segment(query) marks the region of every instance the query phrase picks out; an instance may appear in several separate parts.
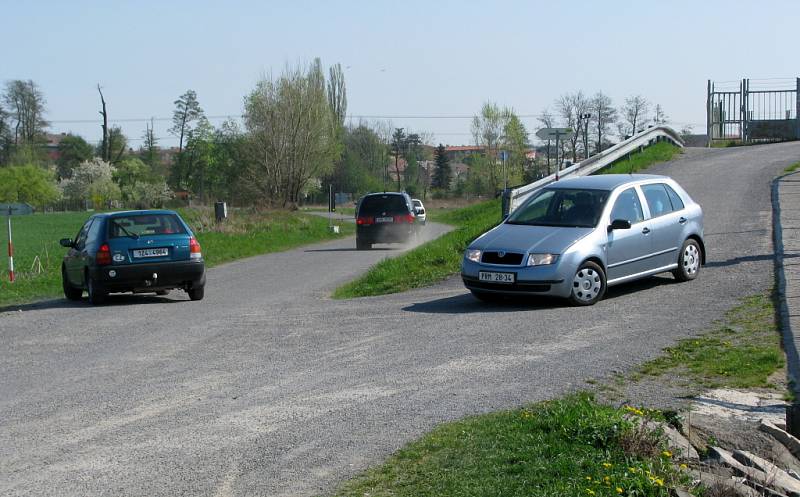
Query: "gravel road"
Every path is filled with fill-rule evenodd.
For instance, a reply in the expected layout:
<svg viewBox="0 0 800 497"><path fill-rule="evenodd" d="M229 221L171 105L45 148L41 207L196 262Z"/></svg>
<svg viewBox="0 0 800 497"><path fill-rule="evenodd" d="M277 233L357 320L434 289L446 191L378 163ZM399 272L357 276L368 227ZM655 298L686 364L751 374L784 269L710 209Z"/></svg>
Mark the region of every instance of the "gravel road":
<svg viewBox="0 0 800 497"><path fill-rule="evenodd" d="M342 301L328 299L331 290L397 250L356 251L352 239L248 259L209 270L206 300L190 303L180 291L168 298L117 296L109 306L94 308L83 303L47 302L0 314L0 495L50 496L307 495L332 492L336 484L375 463L440 422L551 397L584 387L586 379L623 371L654 356L678 339L701 331L743 297L769 289L773 283L769 181L784 167L800 158L800 143L725 149L688 149L680 159L650 169L676 178L705 209L708 262L697 281L678 285L668 275L612 289L605 300L590 308L570 308L555 300L490 306L474 301L456 277L433 287L391 296ZM431 234L444 229L429 223Z"/></svg>

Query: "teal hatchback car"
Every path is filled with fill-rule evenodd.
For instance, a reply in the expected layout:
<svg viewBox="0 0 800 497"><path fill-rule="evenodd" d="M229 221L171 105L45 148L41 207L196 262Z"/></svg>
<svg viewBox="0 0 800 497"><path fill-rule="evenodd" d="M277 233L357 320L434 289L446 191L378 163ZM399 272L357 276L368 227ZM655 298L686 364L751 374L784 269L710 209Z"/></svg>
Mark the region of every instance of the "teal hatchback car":
<svg viewBox="0 0 800 497"><path fill-rule="evenodd" d="M172 288L185 290L191 300L201 300L204 296L205 278L205 266L200 246L189 227L176 212L168 210L141 210L95 214L87 220L74 239L61 239L60 244L69 249L62 263L62 281L65 298L72 300L80 300L85 289L91 303L96 305L104 302L108 294L122 292L167 294Z"/></svg>

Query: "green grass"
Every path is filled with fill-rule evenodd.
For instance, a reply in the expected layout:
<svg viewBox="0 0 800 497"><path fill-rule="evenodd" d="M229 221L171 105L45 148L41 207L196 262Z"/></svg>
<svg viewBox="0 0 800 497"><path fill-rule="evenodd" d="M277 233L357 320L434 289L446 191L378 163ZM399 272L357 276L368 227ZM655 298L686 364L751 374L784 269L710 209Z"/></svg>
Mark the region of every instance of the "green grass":
<svg viewBox="0 0 800 497"><path fill-rule="evenodd" d="M676 370L696 383L709 388L727 387L738 388L775 388L769 382L769 377L784 366L785 360L781 349L779 332L776 324L774 303L769 295L758 295L744 299L741 304L726 313L725 317L709 332L699 337L682 340L675 346L665 349L664 355L641 366L639 373L654 376L666 374Z"/></svg>
<svg viewBox="0 0 800 497"><path fill-rule="evenodd" d="M624 158L619 160L607 167L602 169L594 174L622 174L633 173L647 168L656 163L663 162L671 160L680 153L680 148L668 142L660 142L646 148L641 152L631 154L628 158Z"/></svg>
<svg viewBox="0 0 800 497"><path fill-rule="evenodd" d="M476 416L438 426L433 431L398 451L383 464L344 484L335 496L394 496L398 497L471 496L615 496L620 495L669 496L668 485L687 479L674 469L668 457L662 454L658 439L649 434L645 435L622 416L628 411L598 404L587 394L576 394L563 399L534 404L525 408ZM644 439L645 444L630 443Z"/></svg>
<svg viewBox="0 0 800 497"><path fill-rule="evenodd" d="M211 209L182 209L181 214L194 230L203 249L203 255L209 267L236 259L289 249L297 246L350 235L354 232L354 225L341 223L339 236L328 232L328 221L321 217L294 212L274 211L255 213L234 210L226 223L216 227ZM60 263L66 250L57 243L60 238L73 237L91 213L61 213L39 214L12 217L17 281L11 285L8 281L5 257L0 257L2 276L0 283L0 307L28 302L61 295ZM4 254L7 241L4 217L0 238Z"/></svg>
<svg viewBox="0 0 800 497"><path fill-rule="evenodd" d="M800 162L797 162L789 166L784 169L784 173L791 173L797 171L800 167Z"/></svg>
<svg viewBox="0 0 800 497"><path fill-rule="evenodd" d="M384 260L372 267L365 275L337 289L333 294L333 298L348 298L389 294L429 285L446 278L459 271L461 259L468 244L478 236L500 222L500 200L493 200L436 215L437 222L454 225L456 229L434 240L424 244L398 257Z"/></svg>

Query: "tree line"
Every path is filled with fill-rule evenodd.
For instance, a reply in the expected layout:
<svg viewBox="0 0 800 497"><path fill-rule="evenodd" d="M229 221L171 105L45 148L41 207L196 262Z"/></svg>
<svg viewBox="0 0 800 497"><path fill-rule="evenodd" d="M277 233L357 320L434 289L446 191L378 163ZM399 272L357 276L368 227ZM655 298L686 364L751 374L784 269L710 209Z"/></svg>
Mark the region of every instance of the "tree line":
<svg viewBox="0 0 800 497"><path fill-rule="evenodd" d="M206 203L220 198L236 204L292 208L307 200L323 200L330 184L335 191L351 193L355 197L366 192L395 189L417 196L437 195L490 194L503 187L530 181L550 172L550 161L533 160L531 150L543 151L532 144L529 131L514 110L487 101L471 121L471 131L477 150L460 158L469 169L456 175L445 147L432 145L432 135L423 131L394 127L390 121L347 122L347 86L339 63L324 70L319 58L310 63L286 67L278 76L264 76L244 98L243 121L228 120L215 127L206 116L196 92L190 89L175 99L170 134L177 139L177 147L163 150L150 122L142 132L140 148L133 150L120 127L112 125L114 101L107 101L101 85L97 86L102 135L96 146L73 134L61 137L55 161L44 154L47 128L45 95L33 81L7 81L0 97L0 201L21 201L41 206L59 200L102 206L152 207L166 205L176 196ZM580 91L563 95L554 101L554 114L545 108L537 119L542 127L565 126L578 131L562 145L560 156L577 160L609 147L614 131L621 138L668 119L660 105L653 106L641 96L630 96L618 110L602 91L589 98Z"/></svg>

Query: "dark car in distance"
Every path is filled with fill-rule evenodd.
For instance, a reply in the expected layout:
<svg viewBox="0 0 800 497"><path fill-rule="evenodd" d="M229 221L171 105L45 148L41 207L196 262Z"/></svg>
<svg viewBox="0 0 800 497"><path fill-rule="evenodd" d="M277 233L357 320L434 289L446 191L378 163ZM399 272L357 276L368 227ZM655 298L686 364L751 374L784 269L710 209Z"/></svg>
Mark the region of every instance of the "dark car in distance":
<svg viewBox="0 0 800 497"><path fill-rule="evenodd" d="M61 239L60 244L69 249L62 263L62 280L65 297L71 300L81 300L83 290L87 291L89 301L93 304L102 304L108 294L122 292L167 294L171 289L181 289L187 292L191 300L203 299L206 279L204 262L200 246L189 227L176 212L168 210L140 210L95 214L87 220L74 239Z"/></svg>
<svg viewBox="0 0 800 497"><path fill-rule="evenodd" d="M408 194L395 192L384 192L368 194L361 198L358 203L355 214L357 227L356 238L356 249L361 250L371 249L374 243L404 243L414 238L418 232L419 226L412 200Z"/></svg>

